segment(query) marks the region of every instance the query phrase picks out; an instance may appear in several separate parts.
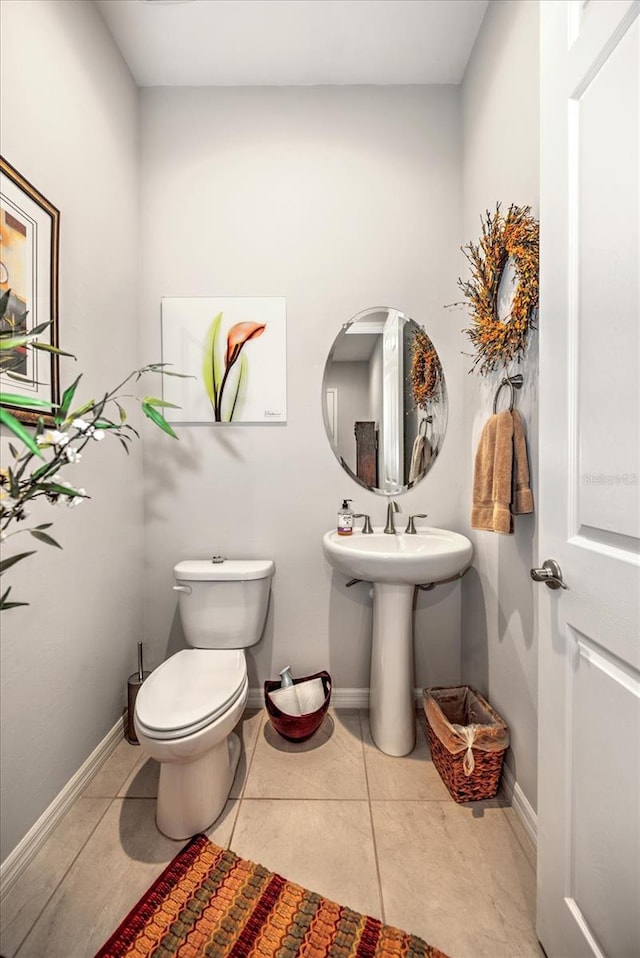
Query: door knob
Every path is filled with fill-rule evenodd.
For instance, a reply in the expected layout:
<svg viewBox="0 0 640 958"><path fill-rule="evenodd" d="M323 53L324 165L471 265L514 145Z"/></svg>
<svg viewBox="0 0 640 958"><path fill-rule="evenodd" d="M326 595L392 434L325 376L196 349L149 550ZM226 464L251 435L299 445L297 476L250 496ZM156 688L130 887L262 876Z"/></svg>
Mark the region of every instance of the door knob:
<svg viewBox="0 0 640 958"><path fill-rule="evenodd" d="M564 583L561 569L558 563L553 559L549 559L544 561L541 568L534 568L530 570L531 578L537 582L543 582L551 589L556 590L561 588L566 590L568 587Z"/></svg>

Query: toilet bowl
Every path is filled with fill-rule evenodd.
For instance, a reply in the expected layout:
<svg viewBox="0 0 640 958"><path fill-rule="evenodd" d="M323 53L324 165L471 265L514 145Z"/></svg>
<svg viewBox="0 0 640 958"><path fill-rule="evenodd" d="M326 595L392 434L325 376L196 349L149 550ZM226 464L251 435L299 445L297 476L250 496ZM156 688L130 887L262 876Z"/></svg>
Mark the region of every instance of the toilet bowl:
<svg viewBox="0 0 640 958"><path fill-rule="evenodd" d="M174 570L185 637L189 646L164 661L143 683L136 698L134 722L138 739L145 752L160 763L156 821L160 832L180 841L208 828L218 817L226 804L241 753L241 742L233 730L243 714L248 695L248 679L244 649L259 642L264 625L274 564L269 560L210 562L202 559L178 563Z"/></svg>

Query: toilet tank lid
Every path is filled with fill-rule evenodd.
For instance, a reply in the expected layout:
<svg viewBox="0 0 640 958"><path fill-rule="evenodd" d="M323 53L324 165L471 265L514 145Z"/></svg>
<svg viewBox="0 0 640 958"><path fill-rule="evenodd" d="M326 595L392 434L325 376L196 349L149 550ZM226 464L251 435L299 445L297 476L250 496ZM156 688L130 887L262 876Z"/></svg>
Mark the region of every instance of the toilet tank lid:
<svg viewBox="0 0 640 958"><path fill-rule="evenodd" d="M177 580L184 581L217 581L250 580L271 577L275 571L275 563L271 560L253 560L225 559L221 562L216 562L209 560L183 560L174 566L174 575Z"/></svg>

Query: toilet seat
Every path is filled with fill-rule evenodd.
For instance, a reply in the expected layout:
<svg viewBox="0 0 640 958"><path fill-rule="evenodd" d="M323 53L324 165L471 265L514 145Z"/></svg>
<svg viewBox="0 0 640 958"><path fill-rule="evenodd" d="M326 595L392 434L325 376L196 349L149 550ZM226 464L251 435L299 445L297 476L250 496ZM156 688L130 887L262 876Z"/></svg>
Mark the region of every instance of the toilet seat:
<svg viewBox="0 0 640 958"><path fill-rule="evenodd" d="M248 686L245 657L241 650L186 649L176 653L159 666L142 684L136 699L135 711L137 723L147 736L156 739L174 739L186 737L212 723L231 708L246 693Z"/></svg>

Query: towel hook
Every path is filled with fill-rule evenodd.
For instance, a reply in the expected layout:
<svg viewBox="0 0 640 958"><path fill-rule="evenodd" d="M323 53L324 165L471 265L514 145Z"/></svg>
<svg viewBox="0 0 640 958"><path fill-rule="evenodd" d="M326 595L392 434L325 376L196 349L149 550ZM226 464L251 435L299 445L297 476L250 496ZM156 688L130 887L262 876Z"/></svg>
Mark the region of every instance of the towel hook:
<svg viewBox="0 0 640 958"><path fill-rule="evenodd" d="M513 376L507 376L500 382L494 398L493 409L494 415L497 411L497 405L499 394L504 386L510 386L510 394L509 411L513 411L515 400L515 391L521 389L523 384L523 377L520 373Z"/></svg>

